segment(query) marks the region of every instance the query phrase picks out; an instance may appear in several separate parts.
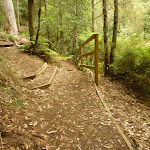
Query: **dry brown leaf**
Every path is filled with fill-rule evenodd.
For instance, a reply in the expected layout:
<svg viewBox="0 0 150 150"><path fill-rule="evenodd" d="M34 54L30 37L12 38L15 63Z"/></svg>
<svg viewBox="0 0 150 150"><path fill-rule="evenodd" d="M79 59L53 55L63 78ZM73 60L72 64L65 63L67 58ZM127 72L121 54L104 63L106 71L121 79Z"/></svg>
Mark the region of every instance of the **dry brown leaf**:
<svg viewBox="0 0 150 150"><path fill-rule="evenodd" d="M29 127L27 126L29 125L25 124L23 126L25 129Z"/></svg>
<svg viewBox="0 0 150 150"><path fill-rule="evenodd" d="M103 146L108 149L114 148L113 147L113 146L109 144Z"/></svg>
<svg viewBox="0 0 150 150"><path fill-rule="evenodd" d="M52 134L58 132L55 130L51 131L47 131L48 134Z"/></svg>
<svg viewBox="0 0 150 150"><path fill-rule="evenodd" d="M60 147L59 147L55 150L60 150Z"/></svg>

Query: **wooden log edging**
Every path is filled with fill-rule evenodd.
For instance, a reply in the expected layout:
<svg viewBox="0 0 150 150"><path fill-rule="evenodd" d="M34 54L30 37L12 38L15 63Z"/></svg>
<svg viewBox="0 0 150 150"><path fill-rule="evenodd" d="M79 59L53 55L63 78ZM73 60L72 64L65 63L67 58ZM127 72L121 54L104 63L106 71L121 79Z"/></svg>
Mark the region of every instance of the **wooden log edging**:
<svg viewBox="0 0 150 150"><path fill-rule="evenodd" d="M48 65L47 62L36 72L36 76L40 74L46 69Z"/></svg>
<svg viewBox="0 0 150 150"><path fill-rule="evenodd" d="M134 150L131 143L129 141L125 134L123 132L120 126L116 123L115 124L115 120L107 105L105 101L101 95L98 89L98 87L94 81L93 73L90 71L92 78L92 80L94 84L97 94L104 107L110 116L113 122L116 127L116 128L121 136L124 140L129 149L130 150Z"/></svg>
<svg viewBox="0 0 150 150"><path fill-rule="evenodd" d="M11 47L15 45L13 44L10 43L6 44L0 44L0 47Z"/></svg>
<svg viewBox="0 0 150 150"><path fill-rule="evenodd" d="M37 70L35 74L25 77L22 78L24 79L32 79L36 78L36 76L43 72L47 67L47 62L45 63L44 64L38 71Z"/></svg>
<svg viewBox="0 0 150 150"><path fill-rule="evenodd" d="M56 67L48 83L34 88L33 87L33 91L35 89L41 89L42 90L48 88L52 83L54 78L57 73L58 69L58 67Z"/></svg>

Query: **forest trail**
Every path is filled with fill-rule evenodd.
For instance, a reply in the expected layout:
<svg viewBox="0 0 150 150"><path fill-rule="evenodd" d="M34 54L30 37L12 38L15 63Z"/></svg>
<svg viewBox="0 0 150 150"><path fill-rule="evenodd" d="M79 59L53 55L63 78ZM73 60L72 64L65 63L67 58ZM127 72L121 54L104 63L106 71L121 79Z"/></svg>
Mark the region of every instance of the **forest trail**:
<svg viewBox="0 0 150 150"><path fill-rule="evenodd" d="M53 83L49 88L41 90L42 89L33 89L33 88L44 84L51 78L52 74L55 69L55 65L48 64L48 68L34 79L30 80L19 79L20 78L35 74L36 71L43 66L44 63L40 58L23 53L15 47L9 48L1 48L0 53L5 56L12 67L12 70L16 72L18 80L18 85L14 84L14 89L16 86L16 95L22 97L24 106L18 110L4 110L0 113L3 122L5 122L5 126L9 125L8 129L4 128L7 132L3 132L1 146L4 149L10 149L12 150L17 149L54 150L105 150L109 149L114 150L127 150L128 148L115 127L108 113L103 106L98 97L95 90L90 73L87 72L77 71L75 67L67 60L60 60L59 63L58 71L53 81ZM121 85L116 83L110 82L110 80L99 75L99 89L117 123L121 125L131 143L137 145L137 149L142 149L147 150L150 146L149 140L150 134L150 124L149 108L143 104L139 103L135 96L128 94L124 87Z"/></svg>

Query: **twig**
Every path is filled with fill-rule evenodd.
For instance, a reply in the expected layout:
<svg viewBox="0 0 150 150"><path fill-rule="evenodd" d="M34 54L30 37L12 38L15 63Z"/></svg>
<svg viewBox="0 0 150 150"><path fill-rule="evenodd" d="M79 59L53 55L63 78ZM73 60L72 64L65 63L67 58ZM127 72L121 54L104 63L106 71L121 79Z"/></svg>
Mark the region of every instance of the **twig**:
<svg viewBox="0 0 150 150"><path fill-rule="evenodd" d="M42 135L33 133L31 133L32 136L40 138L40 139L45 140L45 139Z"/></svg>
<svg viewBox="0 0 150 150"><path fill-rule="evenodd" d="M76 145L76 147L80 150L82 150L79 145Z"/></svg>

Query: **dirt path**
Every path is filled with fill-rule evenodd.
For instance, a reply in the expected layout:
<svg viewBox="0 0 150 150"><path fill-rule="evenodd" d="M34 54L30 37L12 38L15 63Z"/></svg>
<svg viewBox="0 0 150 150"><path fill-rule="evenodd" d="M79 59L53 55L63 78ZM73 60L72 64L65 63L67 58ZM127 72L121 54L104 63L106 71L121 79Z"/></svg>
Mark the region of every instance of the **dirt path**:
<svg viewBox="0 0 150 150"><path fill-rule="evenodd" d="M5 117L6 113L2 112L1 115L3 122L6 122L6 125L12 125L5 131L9 130L2 136L2 145L3 149L9 149L13 150L18 148L19 149L39 150L43 149L50 150L105 150L109 149L114 150L127 150L128 148L112 122L110 117L102 105L96 93L95 87L92 82L91 75L87 72L77 71L73 65L66 61L60 61L61 67L60 67L52 85L48 88L44 90L37 89L31 90L31 86L37 86L48 80L51 76L55 66L49 65L50 68L33 80L20 80L19 84L20 86L20 91L23 98L24 106L21 110L10 110L9 113L8 118ZM112 83L108 80L100 76L99 83L99 89L102 95L105 99L112 113L118 122L123 127L128 137L134 138L139 150L148 150L150 145L149 140L150 135L149 116L149 109L143 105L138 103L131 95L127 95L124 91L124 87L115 83ZM14 47L12 48L5 48L1 49L1 54L5 55L11 64L12 68L16 72L18 77L26 76L32 74L42 66L45 63L37 57L24 54ZM141 133L137 133L139 125Z"/></svg>

